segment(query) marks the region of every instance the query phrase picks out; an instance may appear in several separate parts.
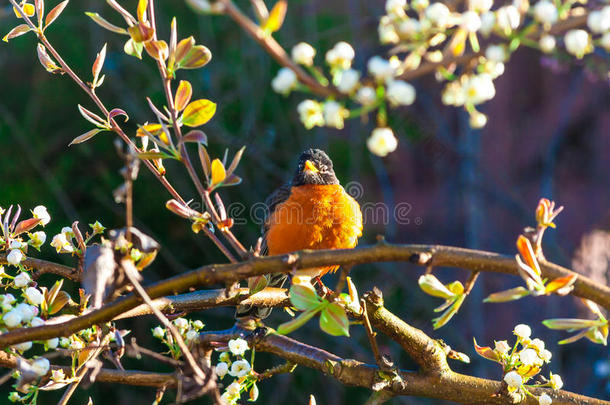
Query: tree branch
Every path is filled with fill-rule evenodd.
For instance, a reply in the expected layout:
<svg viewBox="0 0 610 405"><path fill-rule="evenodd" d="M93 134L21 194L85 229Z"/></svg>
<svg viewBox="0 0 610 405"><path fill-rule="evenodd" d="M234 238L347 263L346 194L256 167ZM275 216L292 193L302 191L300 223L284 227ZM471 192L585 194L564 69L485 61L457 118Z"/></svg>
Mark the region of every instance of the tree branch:
<svg viewBox="0 0 610 405"><path fill-rule="evenodd" d="M56 263L34 258L30 257L27 257L20 263L27 267L35 269L33 276L35 277L44 274L49 273L61 276L69 279L73 281L80 281L80 274L76 268L74 268ZM0 253L0 264L4 265L9 263L7 262L5 253Z"/></svg>
<svg viewBox="0 0 610 405"><path fill-rule="evenodd" d="M517 265L514 257L482 251L437 245L393 245L383 242L376 245L354 249L302 251L284 255L256 258L238 263L204 266L200 268L156 283L146 289L149 296L153 299L186 291L191 288L236 282L254 276L280 272L288 273L294 269L321 267L332 265L347 265L376 262L409 261L422 266L438 266L455 267L473 271L490 272L518 275ZM92 325L109 321L141 304L141 299L133 293L107 304L102 308L62 323L41 326L16 330L0 335L0 348L27 341L44 340L59 336L67 336ZM577 274L573 295L589 299L610 310L610 287L596 283L592 280L558 265L546 262L541 262L542 277L552 279Z"/></svg>

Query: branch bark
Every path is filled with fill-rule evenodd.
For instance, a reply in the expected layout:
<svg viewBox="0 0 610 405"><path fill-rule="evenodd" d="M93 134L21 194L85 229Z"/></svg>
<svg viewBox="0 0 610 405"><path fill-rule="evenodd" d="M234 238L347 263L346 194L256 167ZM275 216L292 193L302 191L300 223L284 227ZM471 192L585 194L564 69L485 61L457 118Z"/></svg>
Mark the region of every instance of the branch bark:
<svg viewBox="0 0 610 405"><path fill-rule="evenodd" d="M236 282L254 276L280 272L288 273L294 269L324 267L331 265L348 265L377 262L408 261L423 266L436 266L455 267L473 271L490 272L519 275L514 257L482 251L437 245L394 245L383 242L375 245L356 249L304 251L283 255L258 258L238 263L204 266L198 269L156 283L145 289L149 296L153 299L182 292L192 288ZM59 336L67 336L92 325L109 321L141 304L142 300L133 293L107 304L102 308L62 323L16 330L0 335L0 348L27 341L44 340ZM541 262L542 277L552 279L577 274L573 295L589 299L610 310L610 287L596 283L590 279L558 265L546 262Z"/></svg>
<svg viewBox="0 0 610 405"><path fill-rule="evenodd" d="M58 275L62 277L67 278L73 281L80 281L80 274L77 269L56 263L30 257L26 257L21 263L27 267L35 269L34 277L48 273ZM8 264L5 253L0 253L0 264L4 265Z"/></svg>

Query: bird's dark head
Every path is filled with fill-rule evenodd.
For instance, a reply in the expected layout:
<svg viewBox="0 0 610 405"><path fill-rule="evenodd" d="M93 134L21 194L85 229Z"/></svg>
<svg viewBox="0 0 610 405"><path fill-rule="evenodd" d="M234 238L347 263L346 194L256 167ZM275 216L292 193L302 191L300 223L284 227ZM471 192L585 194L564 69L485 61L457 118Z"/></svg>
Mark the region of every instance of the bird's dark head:
<svg viewBox="0 0 610 405"><path fill-rule="evenodd" d="M325 152L319 149L308 149L303 152L299 159L298 166L292 181L292 186L313 185L333 185L340 184L333 170L333 164L331 160Z"/></svg>

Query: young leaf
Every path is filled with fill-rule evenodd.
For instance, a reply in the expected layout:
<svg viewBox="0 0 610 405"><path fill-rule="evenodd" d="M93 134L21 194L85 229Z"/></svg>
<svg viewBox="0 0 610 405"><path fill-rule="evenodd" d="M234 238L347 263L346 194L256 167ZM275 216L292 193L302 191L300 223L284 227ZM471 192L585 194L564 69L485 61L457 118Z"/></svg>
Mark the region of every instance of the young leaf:
<svg viewBox="0 0 610 405"><path fill-rule="evenodd" d="M31 218L19 222L15 227L14 231L13 232L13 236L17 236L21 234L22 233L27 232L37 226L41 221L41 219L37 218Z"/></svg>
<svg viewBox="0 0 610 405"><path fill-rule="evenodd" d="M4 42L8 42L11 39L15 38L24 34L30 31L32 29L26 24L22 24L15 27L4 36L3 39Z"/></svg>
<svg viewBox="0 0 610 405"><path fill-rule="evenodd" d="M183 39L177 44L175 54L175 60L178 61L182 60L190 51L193 47L195 45L195 41L193 37L191 35L190 37Z"/></svg>
<svg viewBox="0 0 610 405"><path fill-rule="evenodd" d="M132 39L137 43L141 43L149 41L153 38L154 32L154 28L151 27L146 23L141 22L127 29L127 30Z"/></svg>
<svg viewBox="0 0 610 405"><path fill-rule="evenodd" d="M297 284L293 284L290 289L289 295L292 305L298 309L303 311L307 310L312 309L319 306L323 302L318 296L313 288L303 285Z"/></svg>
<svg viewBox="0 0 610 405"><path fill-rule="evenodd" d="M183 124L192 127L197 127L202 125L208 122L214 115L216 111L216 104L210 100L204 99L200 99L195 101L194 101L187 105L182 116L182 120Z"/></svg>
<svg viewBox="0 0 610 405"><path fill-rule="evenodd" d="M99 127L99 128L106 129L108 126L106 122L101 117L78 104L78 109L80 113L86 120Z"/></svg>
<svg viewBox="0 0 610 405"><path fill-rule="evenodd" d="M196 69L204 66L211 60L212 56L210 50L206 47L202 45L197 45L191 47L189 51L181 59L177 59L177 69Z"/></svg>
<svg viewBox="0 0 610 405"><path fill-rule="evenodd" d="M452 292L444 285L432 274L427 274L419 277L418 282L421 289L426 293L433 296L442 298L446 299L451 298L456 295Z"/></svg>
<svg viewBox="0 0 610 405"><path fill-rule="evenodd" d="M57 65L46 52L46 48L40 42L37 47L37 53L39 60L42 65L48 72L53 73L63 73L62 68Z"/></svg>
<svg viewBox="0 0 610 405"><path fill-rule="evenodd" d="M146 16L146 12L148 4L148 0L139 0L137 8L137 17L139 22L146 22L147 20Z"/></svg>
<svg viewBox="0 0 610 405"><path fill-rule="evenodd" d="M482 301L485 302L490 302L495 303L506 302L510 301L517 300L526 296L530 295L530 291L522 286L491 294Z"/></svg>
<svg viewBox="0 0 610 405"><path fill-rule="evenodd" d="M550 294L554 292L560 295L565 295L573 289L573 285L576 281L578 277L575 273L567 276L555 279L547 284L545 288L547 294Z"/></svg>
<svg viewBox="0 0 610 405"><path fill-rule="evenodd" d="M48 14L45 20L45 29L55 21L63 11L67 5L69 1L70 0L65 0L53 8Z"/></svg>
<svg viewBox="0 0 610 405"><path fill-rule="evenodd" d="M44 0L34 0L34 4L38 21L39 26L41 25L42 19L44 16Z"/></svg>
<svg viewBox="0 0 610 405"><path fill-rule="evenodd" d="M263 276L258 276L254 277L249 277L248 282L249 294L252 295L256 294L257 292L261 291L268 285L268 281L267 277Z"/></svg>
<svg viewBox="0 0 610 405"><path fill-rule="evenodd" d="M176 111L179 112L183 110L188 104L192 96L192 87L189 81L181 80L178 87L175 95L175 99L174 103Z"/></svg>
<svg viewBox="0 0 610 405"><path fill-rule="evenodd" d="M225 180L226 176L226 172L224 167L222 163L219 159L214 159L211 164L211 181L210 188L213 188L221 183Z"/></svg>
<svg viewBox="0 0 610 405"><path fill-rule="evenodd" d="M138 154L138 158L145 160L158 159L162 159L172 157L162 152L156 151L148 151L146 152L142 152Z"/></svg>
<svg viewBox="0 0 610 405"><path fill-rule="evenodd" d="M27 3L26 3L21 6L23 10L27 17L31 17L35 15L35 9L34 5ZM15 7L13 7L14 14L15 14L17 18L22 18L21 12Z"/></svg>
<svg viewBox="0 0 610 405"><path fill-rule="evenodd" d="M75 144L79 144L84 142L90 139L100 132L104 131L103 130L98 128L95 128L75 138L70 142L68 146L71 146Z"/></svg>
<svg viewBox="0 0 610 405"><path fill-rule="evenodd" d="M127 30L112 24L106 20L97 13L91 12L84 13L91 18L95 22L102 27L108 30L116 33L125 35L129 35Z"/></svg>
<svg viewBox="0 0 610 405"><path fill-rule="evenodd" d="M275 32L279 30L283 24L286 14L287 8L287 4L286 0L279 0L274 6L269 14L269 16L262 27L264 31L271 33Z"/></svg>
<svg viewBox="0 0 610 405"><path fill-rule="evenodd" d="M143 44L135 42L131 37L129 40L125 42L124 47L124 52L129 55L135 57L139 59L142 59L142 52L144 48Z"/></svg>
<svg viewBox="0 0 610 405"><path fill-rule="evenodd" d="M334 336L349 336L349 322L345 311L343 307L336 303L331 303L323 308L320 317L320 328L327 333Z"/></svg>
<svg viewBox="0 0 610 405"><path fill-rule="evenodd" d="M203 171L207 181L209 181L209 179L211 171L211 160L207 151L203 144L199 144L198 147L198 152Z"/></svg>
<svg viewBox="0 0 610 405"><path fill-rule="evenodd" d="M277 333L281 335L285 335L290 333L302 326L313 317L316 313L320 311L320 307L314 308L301 313L301 314L292 320L282 324L277 328Z"/></svg>
<svg viewBox="0 0 610 405"><path fill-rule="evenodd" d="M235 155L227 171L228 176L229 176L234 172L238 165L242 157L245 150L245 146L243 146Z"/></svg>
<svg viewBox="0 0 610 405"><path fill-rule="evenodd" d="M144 47L149 55L154 59L158 61L165 61L168 56L168 46L166 42L162 40L157 41L150 41L144 42Z"/></svg>
<svg viewBox="0 0 610 405"><path fill-rule="evenodd" d="M124 110L117 108L110 110L108 117L108 121L109 121L117 116L121 115L125 117L124 123L125 122L127 122L129 118L127 114Z"/></svg>
<svg viewBox="0 0 610 405"><path fill-rule="evenodd" d="M97 84L99 75L101 72L105 60L106 54L106 50L107 46L105 43L101 50L97 55L93 65L92 64L93 86L91 87L96 87L95 85Z"/></svg>
<svg viewBox="0 0 610 405"><path fill-rule="evenodd" d="M185 142L199 143L205 145L207 145L207 138L206 134L202 131L198 130L192 130L182 137L182 141Z"/></svg>
<svg viewBox="0 0 610 405"><path fill-rule="evenodd" d="M550 319L542 321L543 325L550 329L569 330L574 330L581 329L598 326L600 325L600 321L598 320L576 319L574 318L559 318L555 319Z"/></svg>
<svg viewBox="0 0 610 405"><path fill-rule="evenodd" d="M465 299L466 295L463 294L458 296L450 307L439 317L433 319L433 329L439 329L450 321L453 316L457 313Z"/></svg>
<svg viewBox="0 0 610 405"><path fill-rule="evenodd" d="M495 351L489 347L483 347L478 345L476 341L476 338L473 338L475 350L479 355L487 359L492 361L499 362L499 358Z"/></svg>

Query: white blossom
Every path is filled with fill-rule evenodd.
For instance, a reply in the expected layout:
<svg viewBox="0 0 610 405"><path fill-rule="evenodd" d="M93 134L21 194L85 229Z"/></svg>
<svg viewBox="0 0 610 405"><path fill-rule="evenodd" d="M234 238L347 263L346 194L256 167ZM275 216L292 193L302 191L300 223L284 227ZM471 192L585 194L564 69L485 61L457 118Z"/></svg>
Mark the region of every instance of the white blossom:
<svg viewBox="0 0 610 405"><path fill-rule="evenodd" d="M21 241L17 240L12 240L9 245L9 248L12 249L19 249L23 247L24 245Z"/></svg>
<svg viewBox="0 0 610 405"><path fill-rule="evenodd" d="M554 24L558 18L558 11L554 3L548 0L540 0L534 7L534 18L539 22L547 26Z"/></svg>
<svg viewBox="0 0 610 405"><path fill-rule="evenodd" d="M63 348L68 348L70 345L70 339L65 337L61 337L59 343L59 345Z"/></svg>
<svg viewBox="0 0 610 405"><path fill-rule="evenodd" d="M194 329L198 331L199 330L203 329L204 325L202 321L200 320L195 320L192 325Z"/></svg>
<svg viewBox="0 0 610 405"><path fill-rule="evenodd" d="M313 60L316 54L316 50L309 44L305 42L300 42L292 48L291 54L292 58L296 63L301 64L307 66L313 66Z"/></svg>
<svg viewBox="0 0 610 405"><path fill-rule="evenodd" d="M537 337L530 342L529 346L533 348L538 352L540 352L544 350L545 348L545 342Z"/></svg>
<svg viewBox="0 0 610 405"><path fill-rule="evenodd" d="M45 226L50 222L51 218L48 212L46 207L42 205L40 205L35 207L32 211L34 218L37 218L41 220L40 223L44 226Z"/></svg>
<svg viewBox="0 0 610 405"><path fill-rule="evenodd" d="M486 12L481 15L481 26L480 31L483 35L488 36L492 31L494 27L496 22L496 18L494 13L492 12Z"/></svg>
<svg viewBox="0 0 610 405"><path fill-rule="evenodd" d="M374 56L367 62L367 67L369 72L377 81L381 82L386 80L394 76L395 72L394 68L389 61L379 56Z"/></svg>
<svg viewBox="0 0 610 405"><path fill-rule="evenodd" d="M2 319L4 323L7 327L12 328L18 327L21 323L22 321L22 317L20 311L16 310L12 310L4 314L4 315Z"/></svg>
<svg viewBox="0 0 610 405"><path fill-rule="evenodd" d="M18 266L20 262L24 259L24 256L20 249L12 249L6 257L7 263L14 266Z"/></svg>
<svg viewBox="0 0 610 405"><path fill-rule="evenodd" d="M385 44L393 44L398 43L399 39L398 34L391 20L388 16L383 16L379 21L378 30L378 34L380 43Z"/></svg>
<svg viewBox="0 0 610 405"><path fill-rule="evenodd" d="M240 394L241 388L240 384L236 382L232 382L227 388L226 391L229 395L234 396L236 396Z"/></svg>
<svg viewBox="0 0 610 405"><path fill-rule="evenodd" d="M73 350L80 350L84 348L84 345L82 341L78 339L71 339L69 346L70 349Z"/></svg>
<svg viewBox="0 0 610 405"><path fill-rule="evenodd" d="M237 339L233 339L229 340L228 345L230 352L237 356L241 356L249 349L248 344L245 340L240 338L235 338Z"/></svg>
<svg viewBox="0 0 610 405"><path fill-rule="evenodd" d="M426 9L429 5L429 0L412 0L411 2L411 6L414 10L418 11L422 11Z"/></svg>
<svg viewBox="0 0 610 405"><path fill-rule="evenodd" d="M428 18L432 24L442 29L447 27L449 23L450 14L450 10L445 4L438 2L432 4L426 9L425 14L426 18Z"/></svg>
<svg viewBox="0 0 610 405"><path fill-rule="evenodd" d="M393 80L388 83L386 96L392 106L411 105L415 101L416 93L415 88L410 84L406 82L399 80Z"/></svg>
<svg viewBox="0 0 610 405"><path fill-rule="evenodd" d="M341 130L344 126L344 120L348 115L348 111L339 103L333 100L329 100L324 103L323 107L323 111L324 121L327 126L336 128Z"/></svg>
<svg viewBox="0 0 610 405"><path fill-rule="evenodd" d="M32 346L32 342L24 342L17 344L12 346L12 347L21 352L23 352L29 350Z"/></svg>
<svg viewBox="0 0 610 405"><path fill-rule="evenodd" d="M542 36L539 41L540 49L541 47L542 52L546 53L550 53L551 52L555 49L556 43L555 37L552 35L548 35L548 34Z"/></svg>
<svg viewBox="0 0 610 405"><path fill-rule="evenodd" d="M509 33L513 30L518 28L521 20L521 16L517 8L513 5L510 5L499 8L496 13L496 18L498 27L506 33Z"/></svg>
<svg viewBox="0 0 610 405"><path fill-rule="evenodd" d="M486 74L480 74L471 77L465 82L462 88L464 93L464 98L465 102L475 105L480 104L491 99L495 96L495 88L490 75Z"/></svg>
<svg viewBox="0 0 610 405"><path fill-rule="evenodd" d="M188 328L188 321L184 318L180 318L182 317L175 319L173 322L175 326L179 329L184 329Z"/></svg>
<svg viewBox="0 0 610 405"><path fill-rule="evenodd" d="M544 393L538 398L538 401L539 405L550 405L552 404L552 400L550 396L548 394Z"/></svg>
<svg viewBox="0 0 610 405"><path fill-rule="evenodd" d="M552 357L552 353L548 350L547 349L543 349L539 354L539 355L544 362L549 363Z"/></svg>
<svg viewBox="0 0 610 405"><path fill-rule="evenodd" d="M514 328L513 332L515 335L523 339L529 339L531 335L531 328L527 325L523 324L519 324Z"/></svg>
<svg viewBox="0 0 610 405"><path fill-rule="evenodd" d="M552 374L551 372L550 379L550 384L552 388L552 389L557 390L561 389L563 386L563 382L561 376L557 374Z"/></svg>
<svg viewBox="0 0 610 405"><path fill-rule="evenodd" d="M381 157L385 157L385 156L397 149L398 142L391 128L385 127L380 127L373 130L371 136L367 140L367 146L370 151L374 154Z"/></svg>
<svg viewBox="0 0 610 405"><path fill-rule="evenodd" d="M160 339L162 339L163 338L165 334L165 330L159 326L158 326L154 328L152 332L153 337Z"/></svg>
<svg viewBox="0 0 610 405"><path fill-rule="evenodd" d="M34 306L29 305L25 303L19 303L15 308L16 311L19 311L20 314L23 322L30 322L37 314L38 316L38 308Z"/></svg>
<svg viewBox="0 0 610 405"><path fill-rule="evenodd" d="M37 247L39 247L45 243L47 237L45 232L43 231L38 231L31 234L29 242L32 246Z"/></svg>
<svg viewBox="0 0 610 405"><path fill-rule="evenodd" d="M493 5L493 0L469 0L468 3L471 10L481 13L485 13L489 11Z"/></svg>
<svg viewBox="0 0 610 405"><path fill-rule="evenodd" d="M420 31L421 27L419 20L412 18L406 17L408 18L403 19L398 26L398 30L399 34L407 38L412 37Z"/></svg>
<svg viewBox="0 0 610 405"><path fill-rule="evenodd" d="M578 58L582 58L585 54L591 52L591 38L588 32L584 30L580 29L575 29L567 32L564 37L564 41L566 48L568 52L574 55Z"/></svg>
<svg viewBox="0 0 610 405"><path fill-rule="evenodd" d="M8 293L6 294L0 295L0 303L9 305L13 304L16 300L14 296L12 294Z"/></svg>
<svg viewBox="0 0 610 405"><path fill-rule="evenodd" d="M523 365L527 366L531 366L535 365L538 361L538 357L537 352L533 349L523 349L519 354L519 359Z"/></svg>
<svg viewBox="0 0 610 405"><path fill-rule="evenodd" d="M56 249L57 253L71 253L74 251L74 247L66 236L66 233L63 232L56 235L52 238L50 245Z"/></svg>
<svg viewBox="0 0 610 405"><path fill-rule="evenodd" d="M32 304L33 305L40 305L42 302L44 298L41 292L41 291L34 287L28 287L25 291L25 296L28 302Z"/></svg>
<svg viewBox="0 0 610 405"><path fill-rule="evenodd" d="M50 364L49 360L43 357L40 357L33 361L32 366L32 371L33 371L39 376L43 376L47 374L50 369Z"/></svg>
<svg viewBox="0 0 610 405"><path fill-rule="evenodd" d="M610 51L610 32L606 32L600 39L600 43L603 48L607 51Z"/></svg>
<svg viewBox="0 0 610 405"><path fill-rule="evenodd" d="M350 67L355 56L355 52L351 45L346 42L342 41L335 44L333 48L326 53L325 58L326 61L331 67L339 69L346 69Z"/></svg>
<svg viewBox="0 0 610 405"><path fill-rule="evenodd" d="M472 128L477 129L483 128L486 124L488 120L487 116L484 114L480 112L475 110L470 114L469 123L469 124Z"/></svg>
<svg viewBox="0 0 610 405"><path fill-rule="evenodd" d="M296 87L297 83L297 77L295 73L289 68L283 66L278 72L276 76L271 83L273 90L278 93L283 95L287 95Z"/></svg>
<svg viewBox="0 0 610 405"><path fill-rule="evenodd" d="M186 333L185 338L188 341L192 341L196 340L199 336L199 333L196 331L191 329Z"/></svg>
<svg viewBox="0 0 610 405"><path fill-rule="evenodd" d="M515 371L510 371L504 376L504 380L508 385L508 386L513 388L517 388L521 386L523 381L521 376Z"/></svg>
<svg viewBox="0 0 610 405"><path fill-rule="evenodd" d="M610 30L610 6L604 6L601 10L591 11L587 18L587 25L593 33L602 33L606 32Z"/></svg>
<svg viewBox="0 0 610 405"><path fill-rule="evenodd" d="M313 128L315 126L324 126L324 119L322 111L322 106L318 101L312 100L307 99L298 104L297 110L299 114L301 121L306 128L309 129Z"/></svg>
<svg viewBox="0 0 610 405"><path fill-rule="evenodd" d="M71 227L66 226L61 229L61 233L65 235L67 237L65 238L70 238L74 235L73 230Z"/></svg>
<svg viewBox="0 0 610 405"><path fill-rule="evenodd" d="M22 288L27 286L31 281L29 274L25 272L22 272L16 276L13 281L15 287L18 288Z"/></svg>
<svg viewBox="0 0 610 405"><path fill-rule="evenodd" d="M386 0L385 7L387 15L388 14L396 16L401 17L405 15L405 8L407 4L406 0Z"/></svg>
<svg viewBox="0 0 610 405"><path fill-rule="evenodd" d="M59 343L59 338L55 337L57 338L52 338L46 341L46 344L49 349L55 349L58 347Z"/></svg>
<svg viewBox="0 0 610 405"><path fill-rule="evenodd" d="M42 318L38 317L34 317L30 322L30 326L35 327L39 326L43 326L45 323L45 322Z"/></svg>
<svg viewBox="0 0 610 405"><path fill-rule="evenodd" d="M356 87L358 85L360 77L360 72L350 68L341 72L341 76L337 87L340 92L347 94L351 93Z"/></svg>
<svg viewBox="0 0 610 405"><path fill-rule="evenodd" d="M503 62L505 61L507 57L505 48L501 45L492 45L488 46L485 53L485 57L489 60L493 61L494 62Z"/></svg>
<svg viewBox="0 0 610 405"><path fill-rule="evenodd" d="M251 368L251 367L247 360L241 359L243 360L237 360L232 363L230 372L229 373L231 376L239 378L244 376L247 375Z"/></svg>
<svg viewBox="0 0 610 405"><path fill-rule="evenodd" d="M461 16L461 22L460 24L461 28L469 32L477 32L481 28L482 24L481 19L478 13L474 11L465 11Z"/></svg>
<svg viewBox="0 0 610 405"><path fill-rule="evenodd" d="M228 372L228 364L225 362L221 362L217 364L215 368L215 373L216 373L218 377L222 379Z"/></svg>
<svg viewBox="0 0 610 405"><path fill-rule="evenodd" d="M499 353L504 354L508 353L511 348L506 340L501 340L503 341L496 341L495 344L495 351L497 351Z"/></svg>
<svg viewBox="0 0 610 405"><path fill-rule="evenodd" d="M375 89L369 86L362 86L356 94L356 100L364 106L368 106L374 103L377 98Z"/></svg>

